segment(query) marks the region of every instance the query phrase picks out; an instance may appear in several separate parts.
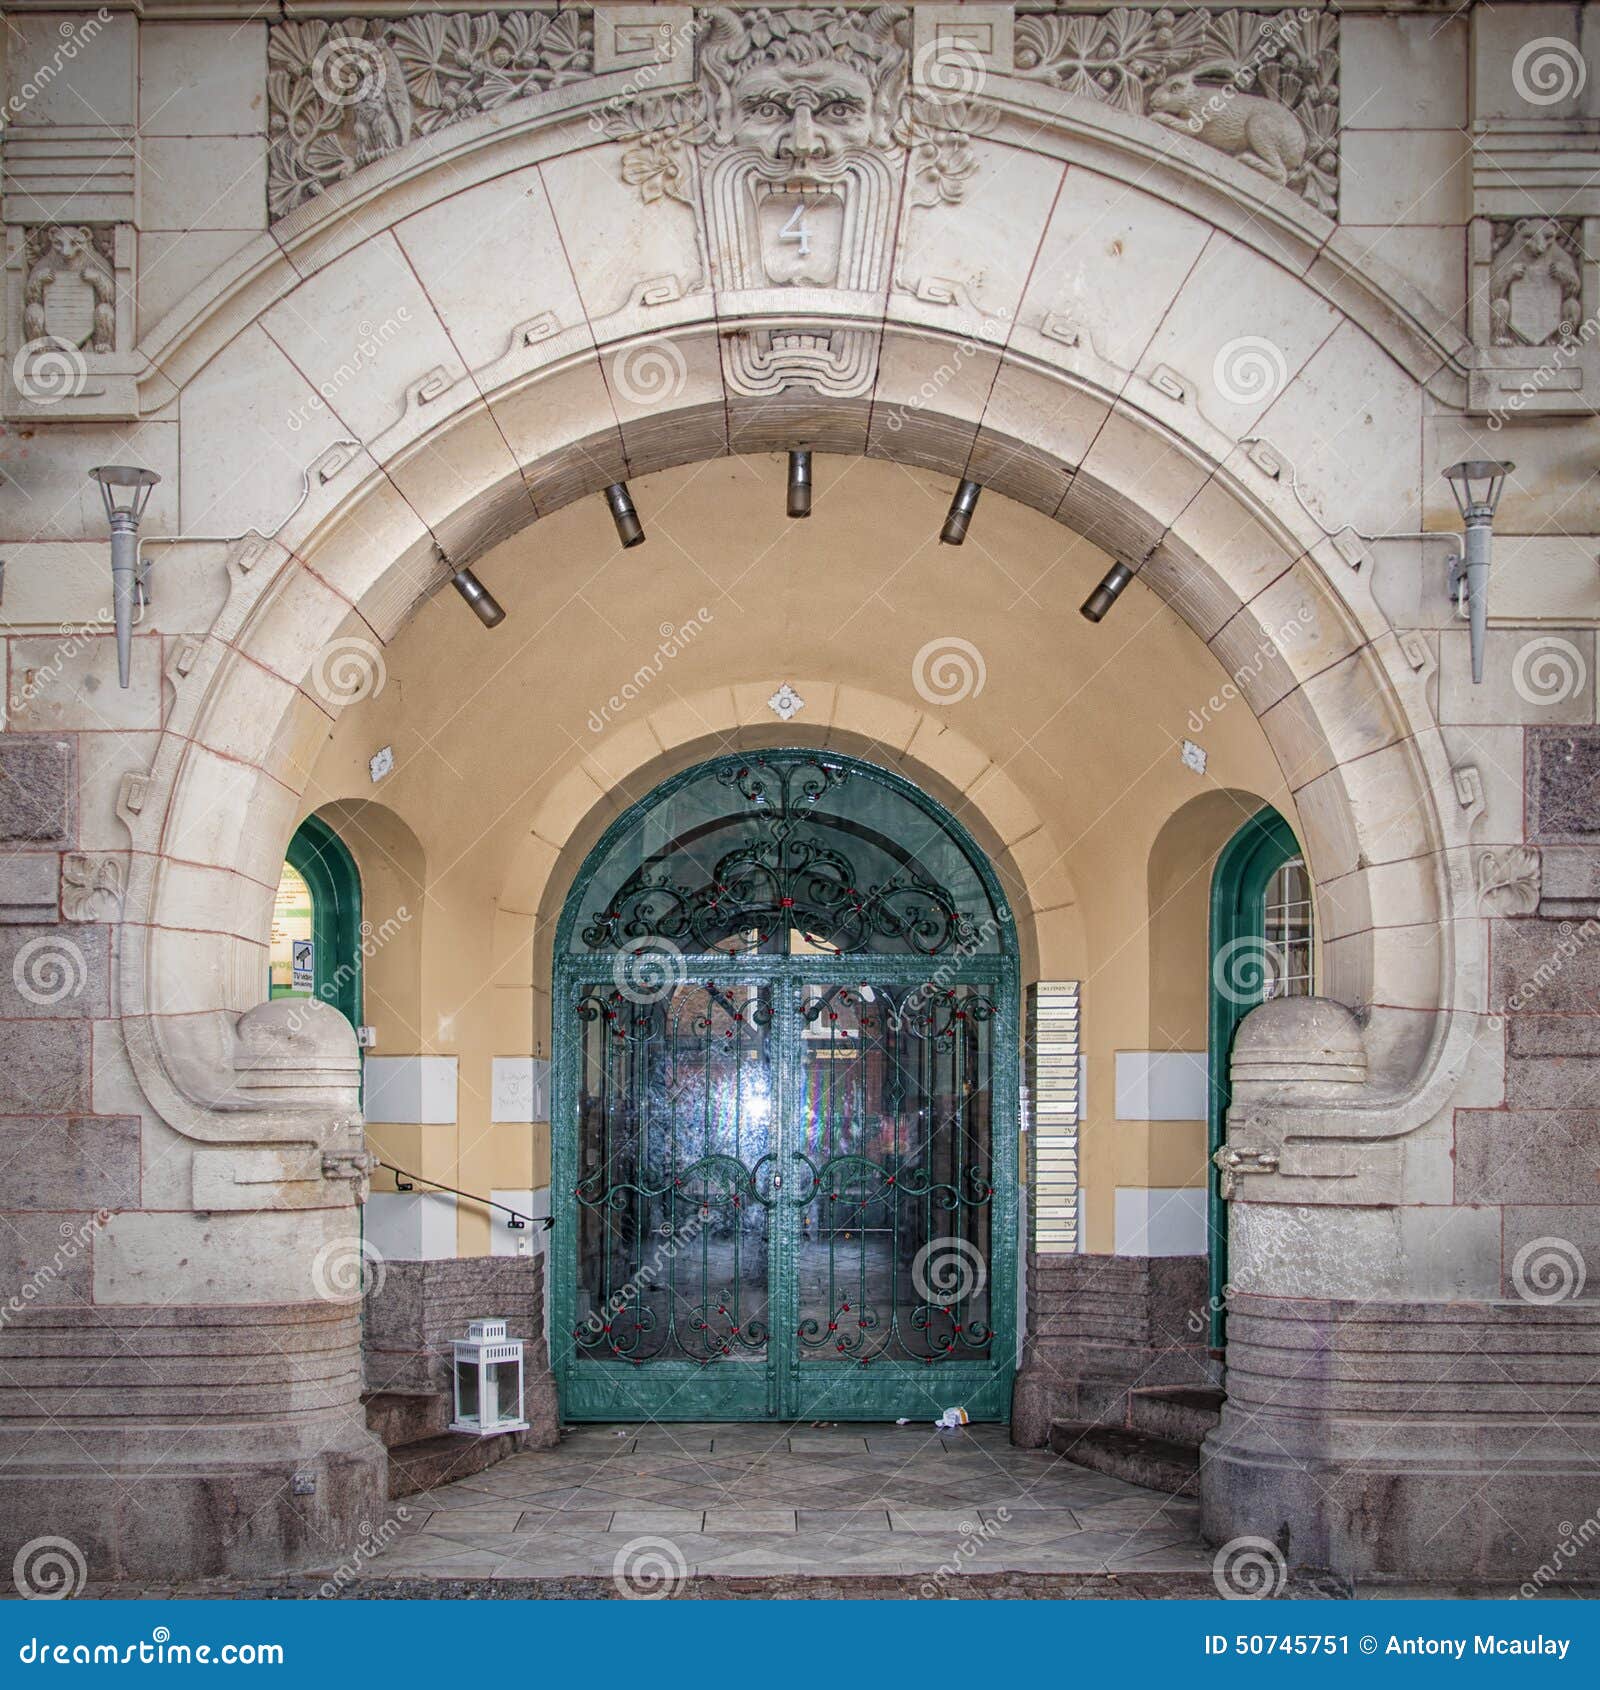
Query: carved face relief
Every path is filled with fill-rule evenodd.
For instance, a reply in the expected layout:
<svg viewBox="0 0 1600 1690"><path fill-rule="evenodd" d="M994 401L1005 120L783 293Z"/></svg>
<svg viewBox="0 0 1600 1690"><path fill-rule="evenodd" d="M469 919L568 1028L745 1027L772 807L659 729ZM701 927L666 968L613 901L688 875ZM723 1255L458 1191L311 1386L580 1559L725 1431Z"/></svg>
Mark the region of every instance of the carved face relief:
<svg viewBox="0 0 1600 1690"><path fill-rule="evenodd" d="M775 176L795 180L814 179L836 173L847 154L871 146L873 91L865 75L844 63L820 62L809 66L759 67L740 78L734 89L733 146L755 150Z"/></svg>

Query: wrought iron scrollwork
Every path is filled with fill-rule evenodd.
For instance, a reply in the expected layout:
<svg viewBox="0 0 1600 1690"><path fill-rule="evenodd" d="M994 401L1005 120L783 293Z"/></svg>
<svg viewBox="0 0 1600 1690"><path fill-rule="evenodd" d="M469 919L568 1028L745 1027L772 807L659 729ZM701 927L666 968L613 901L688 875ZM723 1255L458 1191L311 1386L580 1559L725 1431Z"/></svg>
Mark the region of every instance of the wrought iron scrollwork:
<svg viewBox="0 0 1600 1690"><path fill-rule="evenodd" d="M685 877L677 844L635 868L582 929L581 940L591 951L620 950L644 941L665 941L686 952L709 953L737 936L755 933L759 944L796 929L841 952L896 951L930 957L977 946L979 933L950 890L907 857L880 879L865 877L840 841L851 838L841 820L816 807L852 773L842 765L798 754L770 756L718 770L715 778L744 802L738 821L744 840L717 857L708 877L698 868Z"/></svg>

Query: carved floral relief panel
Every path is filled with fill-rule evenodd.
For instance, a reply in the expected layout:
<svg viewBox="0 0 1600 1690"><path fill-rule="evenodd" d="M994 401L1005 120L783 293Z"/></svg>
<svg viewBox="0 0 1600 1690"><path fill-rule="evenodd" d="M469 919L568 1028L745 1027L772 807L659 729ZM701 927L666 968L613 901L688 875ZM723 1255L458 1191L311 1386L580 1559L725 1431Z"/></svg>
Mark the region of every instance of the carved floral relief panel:
<svg viewBox="0 0 1600 1690"><path fill-rule="evenodd" d="M803 162L818 182L867 173L908 155L915 199L927 206L958 201L972 169L964 139L994 121L981 96L990 67L1134 113L1230 155L1333 215L1337 204L1338 23L1325 11L1117 7L1094 13L1019 6L1002 55L964 54L961 46L915 53L912 9L881 6L709 7L693 12L695 82L674 88L672 73L642 73L604 108L610 134L631 141L626 169L646 200L692 201L694 148L723 167L709 202L712 213L746 191L762 198L757 225L776 219L780 235L792 210L771 187L784 160ZM362 166L436 129L597 74L596 11L430 12L395 19L297 20L269 29L269 212L279 218ZM848 226L846 195L818 210L810 240L793 239L765 263L801 285L849 285L822 280L859 255L868 231ZM868 220L875 214L868 192L855 207Z"/></svg>

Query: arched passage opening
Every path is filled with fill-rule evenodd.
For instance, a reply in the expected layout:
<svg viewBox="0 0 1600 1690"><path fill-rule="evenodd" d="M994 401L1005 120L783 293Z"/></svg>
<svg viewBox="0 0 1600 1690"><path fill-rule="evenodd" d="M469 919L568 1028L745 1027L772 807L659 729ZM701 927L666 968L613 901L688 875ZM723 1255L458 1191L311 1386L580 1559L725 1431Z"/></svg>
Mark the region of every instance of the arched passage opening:
<svg viewBox="0 0 1600 1690"><path fill-rule="evenodd" d="M614 823L586 860L560 918L554 975L555 1363L565 1413L575 1418L918 1418L958 1399L974 1418L1005 1418L1014 1368L1018 1192L1016 1117L1017 963L1010 910L989 865L955 818L894 772L837 753L778 748L721 758L669 780Z"/></svg>

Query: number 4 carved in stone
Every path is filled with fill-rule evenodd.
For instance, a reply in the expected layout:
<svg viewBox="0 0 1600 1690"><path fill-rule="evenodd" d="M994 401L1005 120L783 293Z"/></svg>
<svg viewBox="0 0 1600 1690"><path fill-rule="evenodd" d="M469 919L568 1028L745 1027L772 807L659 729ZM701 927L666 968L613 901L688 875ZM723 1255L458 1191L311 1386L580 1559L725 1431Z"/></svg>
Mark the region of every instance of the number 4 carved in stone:
<svg viewBox="0 0 1600 1690"><path fill-rule="evenodd" d="M797 204L793 213L781 229L778 238L783 241L790 241L798 244L798 254L802 257L809 256L811 233L804 223L805 203L802 199Z"/></svg>

